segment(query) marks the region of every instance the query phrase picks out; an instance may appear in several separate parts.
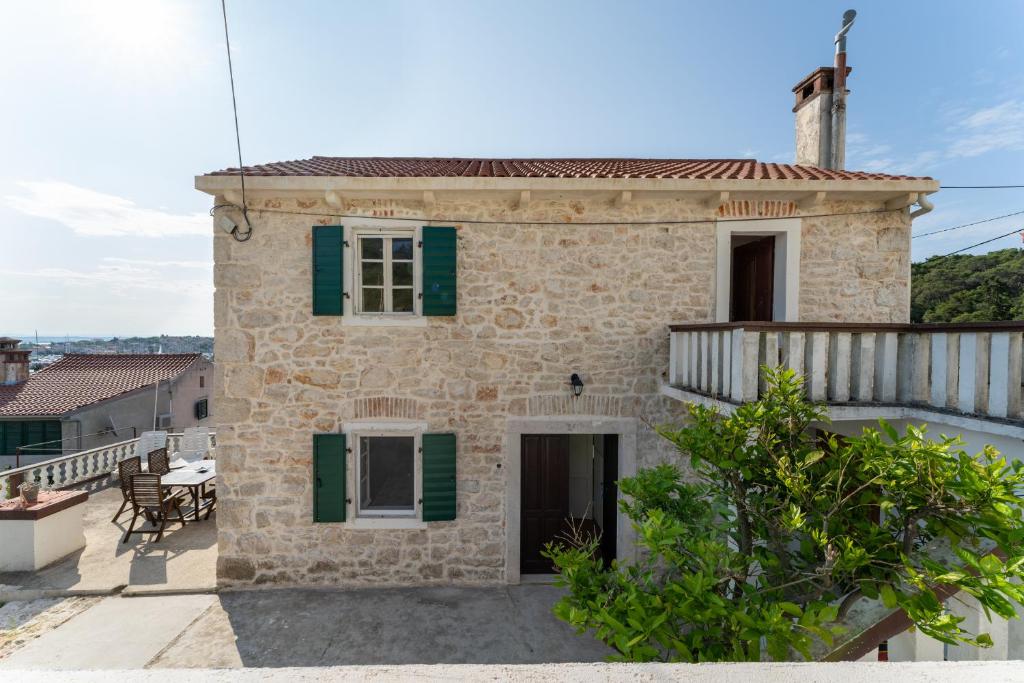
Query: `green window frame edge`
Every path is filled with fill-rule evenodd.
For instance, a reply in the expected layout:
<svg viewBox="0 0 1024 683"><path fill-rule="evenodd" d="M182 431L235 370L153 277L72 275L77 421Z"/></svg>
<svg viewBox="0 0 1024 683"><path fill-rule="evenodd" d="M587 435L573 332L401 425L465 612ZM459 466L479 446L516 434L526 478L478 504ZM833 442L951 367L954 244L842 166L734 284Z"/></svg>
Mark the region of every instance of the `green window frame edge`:
<svg viewBox="0 0 1024 683"><path fill-rule="evenodd" d="M422 506L421 513L423 522L450 521L456 519L457 497L457 441L456 434L452 432L424 433L421 438L422 460L421 492L422 498Z"/></svg>
<svg viewBox="0 0 1024 683"><path fill-rule="evenodd" d="M312 310L313 316L342 316L344 312L345 285L344 276L344 252L345 242L344 227L340 225L318 225L312 227L311 270ZM337 281L336 299L332 283L324 279L329 276ZM327 264L320 263L320 259L327 259ZM336 244L336 253L330 249ZM332 269L325 272L324 268ZM328 253L321 254L322 250ZM323 244L328 241L332 243Z"/></svg>
<svg viewBox="0 0 1024 683"><path fill-rule="evenodd" d="M322 433L313 435L313 483L313 523L334 523L345 522L347 517L348 494L347 487L347 442L345 433ZM337 487L340 491L340 509L328 509L328 501L321 500L321 492L322 484L321 475L327 475L321 470L327 467L321 462L327 458L336 458L340 463L339 481ZM333 501L336 506L338 501Z"/></svg>
<svg viewBox="0 0 1024 683"><path fill-rule="evenodd" d="M422 257L421 262L421 277L422 315L427 317L452 316L457 315L457 302L458 284L457 280L458 244L456 228L448 226L421 226Z"/></svg>

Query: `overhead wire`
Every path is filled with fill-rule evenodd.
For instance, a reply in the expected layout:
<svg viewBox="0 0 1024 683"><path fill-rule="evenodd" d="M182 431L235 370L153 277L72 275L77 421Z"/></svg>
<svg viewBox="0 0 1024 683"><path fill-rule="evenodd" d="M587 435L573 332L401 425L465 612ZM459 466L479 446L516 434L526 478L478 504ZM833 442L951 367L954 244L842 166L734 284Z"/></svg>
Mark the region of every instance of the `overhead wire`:
<svg viewBox="0 0 1024 683"><path fill-rule="evenodd" d="M238 168L241 185L241 210L247 229L244 233L239 231L237 224L230 233L236 241L243 242L251 238L253 229L248 216L246 197L244 167L242 159L235 84L233 74L233 68L226 10L226 0L221 0L225 39L229 72L236 139L239 164Z"/></svg>
<svg viewBox="0 0 1024 683"><path fill-rule="evenodd" d="M934 235L956 230L994 221L1013 216L1024 214L1024 210L1002 215L973 222L915 235L912 235L912 239Z"/></svg>

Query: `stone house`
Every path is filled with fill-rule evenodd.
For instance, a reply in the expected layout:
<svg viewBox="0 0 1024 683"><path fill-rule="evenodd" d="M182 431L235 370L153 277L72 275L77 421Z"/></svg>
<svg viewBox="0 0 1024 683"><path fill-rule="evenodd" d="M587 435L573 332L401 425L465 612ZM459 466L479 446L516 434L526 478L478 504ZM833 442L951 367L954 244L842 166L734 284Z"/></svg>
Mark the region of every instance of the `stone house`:
<svg viewBox="0 0 1024 683"><path fill-rule="evenodd" d="M219 494L219 581L226 586L260 584L333 586L518 583L523 575L551 571L538 552L572 518L602 533L605 558L630 556L632 531L617 514L615 480L672 455L646 424L680 420L684 410L672 388L679 350L670 346L669 324L741 321L901 324L908 322L911 218L927 210L935 179L818 168L821 116L805 114L831 85L825 68L796 88L799 161L794 165L749 160L344 158L323 157L246 167L244 206L238 168L197 176L196 187L214 197L215 224L215 334ZM721 370L721 345L702 362Z"/></svg>
<svg viewBox="0 0 1024 683"><path fill-rule="evenodd" d="M0 339L0 374L5 380L0 386L0 468L24 465L128 439L154 427L176 432L188 427L211 424L213 418L210 402L213 391L213 364L200 354L66 354L58 361L35 373L29 374L29 352L18 348L18 339Z"/></svg>

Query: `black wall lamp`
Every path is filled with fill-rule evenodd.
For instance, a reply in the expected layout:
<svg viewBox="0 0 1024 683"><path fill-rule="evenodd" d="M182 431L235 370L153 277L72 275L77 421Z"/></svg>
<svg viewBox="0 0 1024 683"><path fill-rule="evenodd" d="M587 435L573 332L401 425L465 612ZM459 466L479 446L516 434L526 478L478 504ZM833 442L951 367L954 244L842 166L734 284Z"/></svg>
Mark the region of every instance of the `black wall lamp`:
<svg viewBox="0 0 1024 683"><path fill-rule="evenodd" d="M579 398L583 392L584 384L578 373L572 373L570 377L570 383L574 397L575 398Z"/></svg>

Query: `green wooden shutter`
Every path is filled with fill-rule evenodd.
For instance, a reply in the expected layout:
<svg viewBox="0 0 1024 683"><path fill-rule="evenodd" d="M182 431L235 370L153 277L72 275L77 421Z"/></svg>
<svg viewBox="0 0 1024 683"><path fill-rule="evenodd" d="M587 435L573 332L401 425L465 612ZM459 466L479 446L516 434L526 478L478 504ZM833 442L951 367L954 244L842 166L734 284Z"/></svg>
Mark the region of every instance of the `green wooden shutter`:
<svg viewBox="0 0 1024 683"><path fill-rule="evenodd" d="M15 455L19 447L25 443L23 440L23 421L9 421L4 423L4 437L2 446L4 454L11 455Z"/></svg>
<svg viewBox="0 0 1024 683"><path fill-rule="evenodd" d="M62 431L62 425L60 421L49 420L45 422L45 432L44 439L48 442L47 446L50 450L50 454L61 454L63 450Z"/></svg>
<svg viewBox="0 0 1024 683"><path fill-rule="evenodd" d="M346 477L346 436L342 434L314 434L314 522L344 522L346 518L346 498L347 494Z"/></svg>
<svg viewBox="0 0 1024 683"><path fill-rule="evenodd" d="M441 521L454 520L456 516L456 435L452 433L430 433L422 435L422 521Z"/></svg>
<svg viewBox="0 0 1024 683"><path fill-rule="evenodd" d="M312 258L313 280L312 285L313 315L338 316L343 314L343 262L344 234L342 226L314 226L312 230L313 252Z"/></svg>
<svg viewBox="0 0 1024 683"><path fill-rule="evenodd" d="M45 445L39 445L46 440L45 435L45 422L41 421L29 421L24 424L26 424L24 440L23 446L32 446L26 451L31 454L44 454L49 451L45 450Z"/></svg>
<svg viewBox="0 0 1024 683"><path fill-rule="evenodd" d="M423 316L452 316L456 314L457 289L456 275L457 267L457 242L455 227L445 227L423 226L422 231L422 282Z"/></svg>

